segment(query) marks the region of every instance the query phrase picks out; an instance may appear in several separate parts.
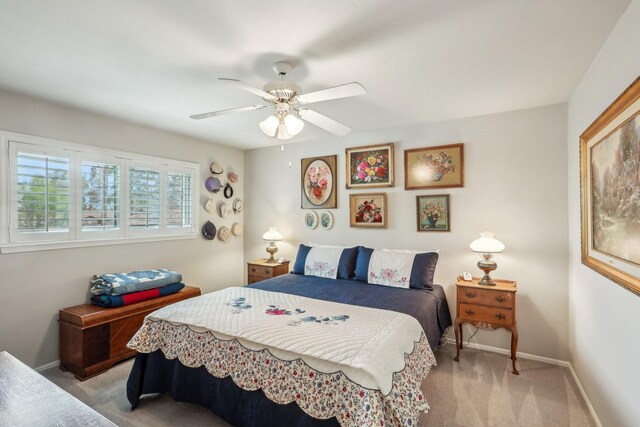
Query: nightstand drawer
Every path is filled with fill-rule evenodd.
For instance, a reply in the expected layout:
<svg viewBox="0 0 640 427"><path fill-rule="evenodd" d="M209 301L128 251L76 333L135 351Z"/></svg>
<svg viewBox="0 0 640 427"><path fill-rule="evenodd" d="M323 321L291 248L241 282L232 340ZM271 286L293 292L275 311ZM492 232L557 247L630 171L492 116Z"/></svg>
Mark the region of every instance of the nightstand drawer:
<svg viewBox="0 0 640 427"><path fill-rule="evenodd" d="M259 276L265 278L275 277L274 276L274 268L272 267L267 267L255 265L249 265L248 268L248 274L252 276Z"/></svg>
<svg viewBox="0 0 640 427"><path fill-rule="evenodd" d="M466 320L479 322L499 324L507 325L511 325L513 321L512 318L513 310L495 307L489 307L472 304L459 303L459 310L458 315Z"/></svg>
<svg viewBox="0 0 640 427"><path fill-rule="evenodd" d="M498 307L511 308L513 307L513 292L508 292L485 289L481 289L481 290L469 287L458 287L458 291L457 300L462 303L467 303L485 305Z"/></svg>

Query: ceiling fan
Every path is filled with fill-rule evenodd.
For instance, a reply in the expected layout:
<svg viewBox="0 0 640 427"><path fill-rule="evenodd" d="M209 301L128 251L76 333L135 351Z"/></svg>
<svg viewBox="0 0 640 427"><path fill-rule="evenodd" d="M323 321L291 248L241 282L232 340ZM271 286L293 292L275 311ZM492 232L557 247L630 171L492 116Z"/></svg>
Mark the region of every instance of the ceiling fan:
<svg viewBox="0 0 640 427"><path fill-rule="evenodd" d="M361 84L354 82L304 94L298 85L285 79L292 67L290 63L284 62L278 62L272 67L281 80L266 84L263 90L236 79L220 78L219 81L235 85L241 89L259 96L267 103L250 106L205 113L189 116L193 119L198 120L233 113L257 110L268 107L274 108L275 112L259 124L260 128L266 135L280 139L289 139L301 132L305 124L303 120L323 129L337 136L343 136L352 131L349 127L306 107L306 104L366 94L366 90Z"/></svg>

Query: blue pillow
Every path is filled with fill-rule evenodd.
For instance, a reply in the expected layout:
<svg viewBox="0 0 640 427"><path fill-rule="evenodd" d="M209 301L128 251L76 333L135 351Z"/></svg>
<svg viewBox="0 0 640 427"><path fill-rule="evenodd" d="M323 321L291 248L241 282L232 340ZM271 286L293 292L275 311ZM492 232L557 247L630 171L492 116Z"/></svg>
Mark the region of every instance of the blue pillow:
<svg viewBox="0 0 640 427"><path fill-rule="evenodd" d="M412 267L410 279L410 288L433 290L433 280L437 263L439 256L437 252L428 252L426 253L419 253L415 256ZM360 246L358 252L358 257L356 262L355 279L359 281L368 282L368 272L370 259L374 250L373 249Z"/></svg>
<svg viewBox="0 0 640 427"><path fill-rule="evenodd" d="M412 267L410 279L410 288L433 290L433 280L437 262L440 256L435 252L429 252L427 253L422 253L416 254Z"/></svg>
<svg viewBox="0 0 640 427"><path fill-rule="evenodd" d="M337 274L337 279L344 279L348 280L353 278L355 274L356 262L358 255L358 246L351 248L344 248L340 256ZM308 254L312 247L302 244L300 244L294 265L292 269L291 273L305 275L305 264Z"/></svg>
<svg viewBox="0 0 640 427"><path fill-rule="evenodd" d="M306 259L311 247L303 244L300 244L294 265L292 269L291 273L304 275L305 265Z"/></svg>
<svg viewBox="0 0 640 427"><path fill-rule="evenodd" d="M369 248L360 246L358 248L358 255L356 263L355 272L355 280L361 281L368 282L368 271L370 259L374 249Z"/></svg>

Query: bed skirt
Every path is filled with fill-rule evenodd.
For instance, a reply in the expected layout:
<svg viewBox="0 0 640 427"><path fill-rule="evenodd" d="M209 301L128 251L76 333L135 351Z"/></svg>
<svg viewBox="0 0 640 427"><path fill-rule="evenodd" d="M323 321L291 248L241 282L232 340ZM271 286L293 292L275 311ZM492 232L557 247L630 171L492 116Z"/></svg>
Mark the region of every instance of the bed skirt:
<svg viewBox="0 0 640 427"><path fill-rule="evenodd" d="M335 418L323 420L313 418L300 409L295 402L283 405L269 400L261 390L250 391L244 390L237 386L230 377L220 379L209 374L205 367L191 368L184 365L177 359L168 360L160 350L150 353L137 353L127 384L127 397L132 406L132 410L137 407L143 394L156 393L168 393L176 401L195 403L207 408L235 427L280 427L284 425L294 427L332 427L340 425Z"/></svg>

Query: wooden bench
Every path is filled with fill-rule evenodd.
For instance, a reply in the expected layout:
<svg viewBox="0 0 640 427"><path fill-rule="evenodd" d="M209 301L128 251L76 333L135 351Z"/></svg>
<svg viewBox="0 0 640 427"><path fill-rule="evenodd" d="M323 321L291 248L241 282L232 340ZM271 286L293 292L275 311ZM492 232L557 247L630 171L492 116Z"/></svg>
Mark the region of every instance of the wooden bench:
<svg viewBox="0 0 640 427"><path fill-rule="evenodd" d="M113 427L117 426L92 409L15 358L4 350L0 355L0 426L61 426L74 427L97 426Z"/></svg>
<svg viewBox="0 0 640 427"><path fill-rule="evenodd" d="M60 341L60 369L72 372L79 380L84 380L107 370L117 362L135 356L136 352L126 347L128 342L141 326L145 316L154 311L170 304L200 295L201 291L198 287L185 286L180 292L173 294L115 308L106 308L89 304L84 304L63 309L59 311Z"/></svg>

